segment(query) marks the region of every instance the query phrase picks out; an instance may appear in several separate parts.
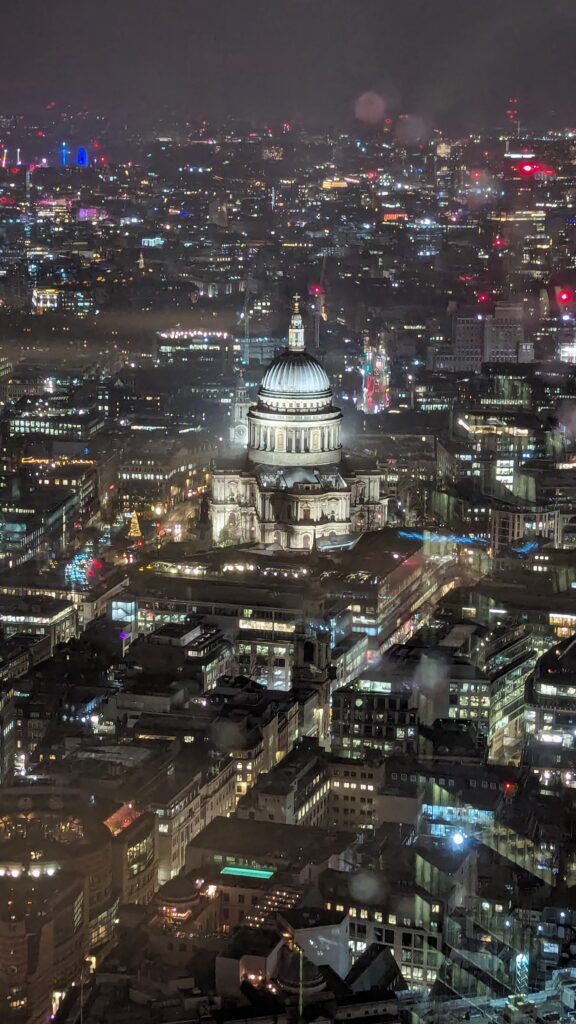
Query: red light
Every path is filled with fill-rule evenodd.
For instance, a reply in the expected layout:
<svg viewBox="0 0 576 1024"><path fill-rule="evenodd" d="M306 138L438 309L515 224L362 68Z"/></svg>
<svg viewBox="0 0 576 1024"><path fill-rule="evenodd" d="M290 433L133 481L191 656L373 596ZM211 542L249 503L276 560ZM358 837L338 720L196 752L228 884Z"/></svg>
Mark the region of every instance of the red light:
<svg viewBox="0 0 576 1024"><path fill-rule="evenodd" d="M92 561L92 568L96 570L98 570L102 569L102 564L99 560L95 559L93 560Z"/></svg>
<svg viewBox="0 0 576 1024"><path fill-rule="evenodd" d="M375 180L377 177L377 172L373 171L369 171L367 176L369 180Z"/></svg>
<svg viewBox="0 0 576 1024"><path fill-rule="evenodd" d="M314 296L317 296L321 294L323 290L320 285L316 284L315 284L311 286L310 287L310 294Z"/></svg>
<svg viewBox="0 0 576 1024"><path fill-rule="evenodd" d="M488 302L490 298L490 296L486 293L479 293L478 298L479 302Z"/></svg>
<svg viewBox="0 0 576 1024"><path fill-rule="evenodd" d="M499 237L496 237L494 241L494 246L497 248L501 248L503 245L503 239Z"/></svg>
<svg viewBox="0 0 576 1024"><path fill-rule="evenodd" d="M560 302L565 303L570 303L573 297L571 291L564 289L559 293L558 297Z"/></svg>
<svg viewBox="0 0 576 1024"><path fill-rule="evenodd" d="M510 792L514 789L514 785L511 781L506 781L503 788L505 793L506 792Z"/></svg>
<svg viewBox="0 0 576 1024"><path fill-rule="evenodd" d="M519 165L520 172L526 175L532 175L538 172L542 171L542 165L539 163L533 163L527 162Z"/></svg>

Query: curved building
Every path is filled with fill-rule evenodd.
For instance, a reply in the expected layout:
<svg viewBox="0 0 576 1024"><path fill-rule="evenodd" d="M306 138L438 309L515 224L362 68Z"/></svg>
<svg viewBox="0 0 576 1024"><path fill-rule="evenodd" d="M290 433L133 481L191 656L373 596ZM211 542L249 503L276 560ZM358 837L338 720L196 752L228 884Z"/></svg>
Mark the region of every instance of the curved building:
<svg viewBox="0 0 576 1024"><path fill-rule="evenodd" d="M98 805L71 788L51 786L16 785L2 787L0 794L0 1022L19 1024L45 1024L71 986L80 979L88 953L97 959L109 949L115 930L119 901L149 902L155 889L155 824L153 814L139 814L116 804Z"/></svg>
<svg viewBox="0 0 576 1024"><path fill-rule="evenodd" d="M255 542L309 551L317 540L332 541L344 536L385 525L385 502L380 500L380 476L375 467L360 467L344 456L341 443L342 411L334 405L330 381L320 362L305 349L303 322L296 299L289 330L288 345L267 368L259 388L257 402L249 408L246 417L247 448L242 458L234 463L220 463L214 472L211 507L213 539L216 543Z"/></svg>

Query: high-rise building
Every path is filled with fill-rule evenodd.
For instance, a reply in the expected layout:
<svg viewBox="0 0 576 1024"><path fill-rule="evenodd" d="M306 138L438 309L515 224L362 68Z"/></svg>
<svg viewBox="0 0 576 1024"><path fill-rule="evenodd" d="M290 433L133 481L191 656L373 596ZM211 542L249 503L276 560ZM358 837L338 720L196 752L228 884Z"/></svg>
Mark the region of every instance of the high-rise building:
<svg viewBox="0 0 576 1024"><path fill-rule="evenodd" d="M524 347L524 333L522 319L522 305L503 304L497 303L494 317L487 317L484 323L484 341L483 362L518 362L523 355L522 361L532 361L528 358L529 352Z"/></svg>

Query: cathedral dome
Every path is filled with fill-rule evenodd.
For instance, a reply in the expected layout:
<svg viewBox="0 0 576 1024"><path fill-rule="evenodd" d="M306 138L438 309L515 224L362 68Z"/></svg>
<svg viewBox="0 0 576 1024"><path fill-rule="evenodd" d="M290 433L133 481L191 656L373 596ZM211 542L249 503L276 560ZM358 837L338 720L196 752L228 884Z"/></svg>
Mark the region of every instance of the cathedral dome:
<svg viewBox="0 0 576 1024"><path fill-rule="evenodd" d="M289 330L287 348L273 360L264 375L258 394L258 401L247 413L249 459L260 464L289 467L313 466L335 464L340 460L340 429L341 411L333 406L333 394L328 376L317 359L305 350L303 322L296 299Z"/></svg>
<svg viewBox="0 0 576 1024"><path fill-rule="evenodd" d="M327 402L331 401L332 394L329 380L323 368L315 358L306 352L287 349L274 359L265 373L259 392L259 399L266 404L267 399L294 398L326 398Z"/></svg>

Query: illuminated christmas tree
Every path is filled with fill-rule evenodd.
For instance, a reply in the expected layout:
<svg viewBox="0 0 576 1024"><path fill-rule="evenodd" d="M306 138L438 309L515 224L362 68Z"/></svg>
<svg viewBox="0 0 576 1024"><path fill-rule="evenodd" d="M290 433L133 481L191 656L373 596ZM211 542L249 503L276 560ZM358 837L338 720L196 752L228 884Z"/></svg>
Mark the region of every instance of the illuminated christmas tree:
<svg viewBox="0 0 576 1024"><path fill-rule="evenodd" d="M133 512L131 518L130 523L130 527L128 533L128 537L136 539L142 539L142 533L136 512Z"/></svg>

